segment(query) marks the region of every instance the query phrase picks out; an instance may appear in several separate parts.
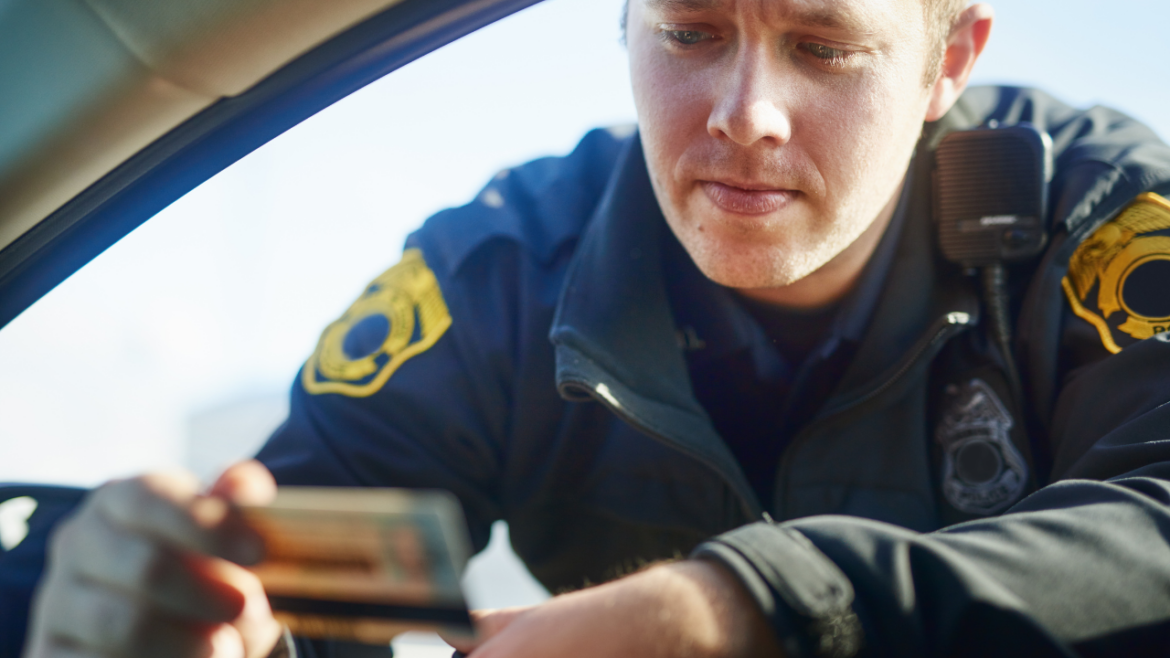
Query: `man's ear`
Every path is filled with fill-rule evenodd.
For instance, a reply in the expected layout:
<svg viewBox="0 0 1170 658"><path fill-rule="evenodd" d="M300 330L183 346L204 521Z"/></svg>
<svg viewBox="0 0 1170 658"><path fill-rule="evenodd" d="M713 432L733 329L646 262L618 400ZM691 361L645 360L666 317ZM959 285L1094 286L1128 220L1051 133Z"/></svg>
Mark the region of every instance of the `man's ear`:
<svg viewBox="0 0 1170 658"><path fill-rule="evenodd" d="M988 42L994 16L993 8L986 4L975 4L963 11L954 25L949 35L941 71L931 90L931 96L925 121L936 121L946 114L966 88L972 68Z"/></svg>

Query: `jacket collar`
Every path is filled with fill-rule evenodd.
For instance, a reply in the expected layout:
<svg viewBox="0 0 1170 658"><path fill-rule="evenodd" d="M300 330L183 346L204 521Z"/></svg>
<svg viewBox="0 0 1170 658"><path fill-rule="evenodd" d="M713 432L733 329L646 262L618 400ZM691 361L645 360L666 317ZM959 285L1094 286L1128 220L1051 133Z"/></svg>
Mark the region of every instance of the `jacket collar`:
<svg viewBox="0 0 1170 658"><path fill-rule="evenodd" d="M924 331L935 323L956 313L968 318L960 323L971 327L978 322L980 308L978 294L970 277L965 276L960 267L942 260L935 248L935 230L932 219L932 151L935 144L927 135L919 144L901 204L904 213L897 238L888 247L893 253L887 274L879 289L873 292L874 308L854 357L821 415L827 415L866 396L892 378L924 336Z"/></svg>
<svg viewBox="0 0 1170 658"><path fill-rule="evenodd" d="M693 394L686 361L676 337L677 327L668 298L663 258L668 229L652 191L639 138L633 138L619 162L570 266L550 333L556 351L558 388L567 400L597 399L638 429L687 453L713 468L741 498L749 518L758 518L761 507L740 467ZM870 264L889 273L866 270L873 275L854 292L873 301L853 301L860 309L838 324L837 331L860 338L860 346L826 409L836 408L876 387L911 349L931 322L956 310L977 316L978 300L957 269L935 259L930 221L929 158L918 155L900 206L898 219ZM726 330L743 340L746 330L734 319ZM716 300L712 311L732 309ZM954 280L940 286L940 277Z"/></svg>
<svg viewBox="0 0 1170 658"><path fill-rule="evenodd" d="M595 398L636 428L687 453L714 469L739 496L748 519L759 518L761 506L733 455L720 438L707 415L693 395L686 363L676 339L675 323L667 296L662 260L663 231L668 230L649 181L640 140L635 136L619 159L610 183L581 241L567 275L549 337L556 349L558 391L569 400Z"/></svg>

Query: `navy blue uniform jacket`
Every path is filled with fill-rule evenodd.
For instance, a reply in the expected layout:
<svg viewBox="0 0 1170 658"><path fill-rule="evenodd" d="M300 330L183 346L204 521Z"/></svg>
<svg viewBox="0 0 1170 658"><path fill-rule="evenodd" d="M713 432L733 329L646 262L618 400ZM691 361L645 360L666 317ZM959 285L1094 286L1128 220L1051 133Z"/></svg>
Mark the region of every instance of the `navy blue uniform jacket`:
<svg viewBox="0 0 1170 658"><path fill-rule="evenodd" d="M293 386L291 417L259 455L283 484L436 487L452 490L464 504L475 548L485 546L493 520L507 519L514 548L539 580L555 591L605 579L650 560L690 554L720 561L743 579L791 655L1064 655L1170 651L1170 345L1160 337L1132 342L1115 355L1104 349L1099 331L1073 313L1061 285L1076 247L1145 191L1170 190L1170 150L1142 125L1105 109L1075 111L1036 91L972 89L943 121L926 128L892 232L883 243L887 263L876 271L856 348L832 392L785 441L771 499L760 499L694 394L696 364L706 351L754 349L741 312L710 295L699 303L712 325L695 350L670 302L663 261L672 239L652 194L637 137L595 130L566 158L540 160L503 173L471 205L436 214L408 240L434 273L452 323L431 347L404 361L376 392L360 397ZM1048 221L1052 237L1043 257L1009 270L1017 345L1026 387L1025 409L1012 411L1018 455L1029 461L1025 498L994 514L947 492L943 391L978 378L1009 408L1000 362L980 326L980 300L971 278L938 256L931 222L929 153L945 132L982 125L992 118L1003 124L1029 121L1052 135L1056 165ZM314 368L302 381L329 380ZM363 329L347 328L357 345Z"/></svg>

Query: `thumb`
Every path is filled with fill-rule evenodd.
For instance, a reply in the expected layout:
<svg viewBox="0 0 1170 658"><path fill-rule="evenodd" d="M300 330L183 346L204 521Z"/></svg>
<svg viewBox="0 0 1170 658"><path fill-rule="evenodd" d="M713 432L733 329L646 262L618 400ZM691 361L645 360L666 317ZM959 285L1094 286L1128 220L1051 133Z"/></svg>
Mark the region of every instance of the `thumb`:
<svg viewBox="0 0 1170 658"><path fill-rule="evenodd" d="M234 506L241 505L267 505L274 500L276 493L275 480L267 468L257 461L251 460L235 464L224 471L210 489L203 501L210 502L226 501L228 509L219 531L226 540L242 547L237 555L242 557L237 561L241 564L254 564L262 559L264 553L263 540Z"/></svg>
<svg viewBox="0 0 1170 658"><path fill-rule="evenodd" d="M272 475L264 465L255 460L247 460L230 466L221 474L209 491L210 496L221 498L240 505L265 505L273 501L276 494L276 483Z"/></svg>
<svg viewBox="0 0 1170 658"><path fill-rule="evenodd" d="M476 629L476 633L472 638L465 635L456 635L440 632L440 637L462 654L469 654L482 644L501 632L516 619L537 606L521 606L508 608L470 611L471 617Z"/></svg>
<svg viewBox="0 0 1170 658"><path fill-rule="evenodd" d="M224 658L237 658L267 656L280 638L282 627L273 617L263 586L255 575L232 564L219 563L208 566L215 569L218 580L228 584L242 594L245 602L241 613L230 625L222 627L215 639L223 646ZM259 461L249 460L231 466L223 472L208 492L210 497L225 500L235 505L265 505L272 502L276 494L276 483L270 472ZM237 537L249 543L253 540L262 545L263 541L244 521L238 514L233 514L226 530L235 531ZM220 654L215 652L214 657L219 658Z"/></svg>

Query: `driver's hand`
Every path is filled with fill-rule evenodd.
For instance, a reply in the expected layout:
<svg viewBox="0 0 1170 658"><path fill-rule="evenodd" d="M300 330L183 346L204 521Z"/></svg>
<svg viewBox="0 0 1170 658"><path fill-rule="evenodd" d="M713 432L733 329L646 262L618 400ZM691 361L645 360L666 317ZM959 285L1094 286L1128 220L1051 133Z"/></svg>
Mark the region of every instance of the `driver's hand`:
<svg viewBox="0 0 1170 658"><path fill-rule="evenodd" d="M235 464L222 475L209 494L200 495L197 479L186 473L154 474L107 484L92 492L78 512L54 533L49 551L47 572L36 595L24 658L140 657L263 658L271 652L281 634L258 579L239 565L255 564L264 552L259 537L246 527L231 504L266 504L276 495L272 475L256 461Z"/></svg>

